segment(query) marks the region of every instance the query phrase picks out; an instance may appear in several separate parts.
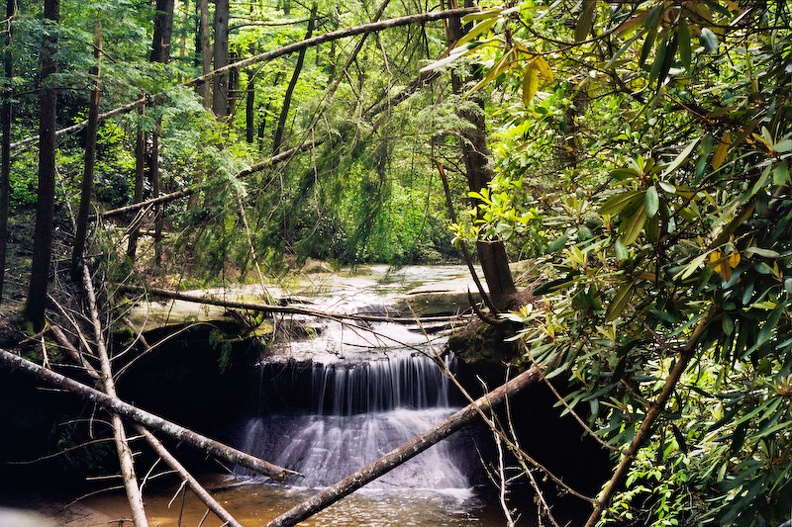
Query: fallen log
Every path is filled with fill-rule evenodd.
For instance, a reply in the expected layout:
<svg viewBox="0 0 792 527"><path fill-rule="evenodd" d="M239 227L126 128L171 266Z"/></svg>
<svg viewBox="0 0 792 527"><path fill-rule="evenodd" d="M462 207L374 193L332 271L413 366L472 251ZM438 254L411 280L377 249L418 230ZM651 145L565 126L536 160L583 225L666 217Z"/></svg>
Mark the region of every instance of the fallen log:
<svg viewBox="0 0 792 527"><path fill-rule="evenodd" d="M139 425L135 425L136 430L144 437L151 447L168 466L180 475L182 478L193 491L207 506L211 510L230 527L242 527L236 519L218 502L209 493L162 444L153 434L143 427Z"/></svg>
<svg viewBox="0 0 792 527"><path fill-rule="evenodd" d="M44 368L35 363L0 348L0 362L12 368L17 368L54 386L65 389L101 406L107 410L133 422L140 424L151 430L155 430L221 459L250 469L278 481L282 481L290 474L300 475L299 473L275 465L218 442L132 405L53 371Z"/></svg>
<svg viewBox="0 0 792 527"><path fill-rule="evenodd" d="M413 323L417 321L424 322L442 322L459 318L459 315L447 316L423 317L397 317L357 314L336 313L295 306L289 306L217 299L212 297L199 296L153 287L148 288L119 284L118 287L120 291L139 294L147 293L158 297L208 305L213 305L222 307L268 313L302 315L335 320L351 320L365 322Z"/></svg>
<svg viewBox="0 0 792 527"><path fill-rule="evenodd" d="M504 402L506 398L517 393L526 387L541 379L543 368L535 366L480 398L453 414L438 425L417 436L356 472L325 489L266 524L266 527L287 527L295 525L321 511L358 489L380 477L444 439L474 420L478 416L491 410Z"/></svg>

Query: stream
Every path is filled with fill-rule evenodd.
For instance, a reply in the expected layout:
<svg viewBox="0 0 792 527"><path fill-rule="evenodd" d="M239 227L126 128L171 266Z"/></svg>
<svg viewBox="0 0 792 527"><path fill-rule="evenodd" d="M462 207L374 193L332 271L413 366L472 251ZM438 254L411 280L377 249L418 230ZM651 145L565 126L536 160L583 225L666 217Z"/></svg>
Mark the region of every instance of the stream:
<svg viewBox="0 0 792 527"><path fill-rule="evenodd" d="M238 467L232 475L210 477L206 482L217 498L244 526L261 526L315 493L319 489L334 483L434 425L466 404L442 369L455 370L455 357L441 354L448 328L377 322L346 323L302 317L314 338L295 341L281 346L255 367L251 375L251 403L245 417L234 428L236 447L281 466L300 472L304 477L291 477L282 485ZM503 513L482 484L487 480L479 456L489 439L478 426L456 434L300 525L313 526L341 526L492 527L505 525ZM308 303L312 308L339 313L394 314L409 309L431 315L433 308L448 311L453 304L445 297L442 309L430 307L426 296L415 297L421 306L398 307L400 297L420 286L425 291L449 289L467 290L467 269L461 266L410 266L391 273L385 266L370 266L363 273L316 274L289 291L291 301ZM177 488L157 487L147 492L146 507L153 526L199 526L207 508L188 491L183 498ZM124 517L126 505L122 494L89 499L83 503L113 518ZM201 524L206 527L222 525L212 514Z"/></svg>

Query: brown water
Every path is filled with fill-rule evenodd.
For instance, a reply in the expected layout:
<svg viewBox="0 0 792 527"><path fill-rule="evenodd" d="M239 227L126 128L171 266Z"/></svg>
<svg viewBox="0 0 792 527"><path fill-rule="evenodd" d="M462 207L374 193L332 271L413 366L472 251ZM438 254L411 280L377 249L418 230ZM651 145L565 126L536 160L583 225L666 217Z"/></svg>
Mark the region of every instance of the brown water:
<svg viewBox="0 0 792 527"><path fill-rule="evenodd" d="M466 491L455 494L427 492L359 491L300 524L307 527L343 526L358 527L502 527L505 522L499 510ZM312 495L314 491L291 489L262 484L248 483L226 487L211 493L244 527L260 527ZM211 512L202 523L207 507L188 490L184 495L175 487L146 497L145 504L151 527L198 527L220 527L223 523ZM104 514L105 518L97 519L95 523L83 522L80 527L97 527L101 525L117 525L120 519L130 517L124 494L115 494L88 499L82 503Z"/></svg>

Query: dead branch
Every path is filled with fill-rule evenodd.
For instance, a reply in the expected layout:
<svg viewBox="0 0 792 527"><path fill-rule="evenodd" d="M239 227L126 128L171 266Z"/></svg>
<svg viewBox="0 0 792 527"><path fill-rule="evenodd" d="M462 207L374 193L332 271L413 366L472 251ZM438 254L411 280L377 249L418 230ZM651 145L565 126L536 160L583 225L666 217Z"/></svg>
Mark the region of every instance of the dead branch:
<svg viewBox="0 0 792 527"><path fill-rule="evenodd" d="M301 475L294 471L282 468L211 439L132 405L53 371L45 369L33 362L0 348L0 362L10 367L19 369L51 385L70 391L128 420L142 425L150 430L154 430L186 443L195 448L232 463L240 465L278 481L282 481L290 474Z"/></svg>
<svg viewBox="0 0 792 527"><path fill-rule="evenodd" d="M112 414L112 420L115 442L127 497L131 510L135 527L148 527L142 495L138 484L134 466L133 454L128 442L122 421L118 414ZM100 377L106 394L111 397L117 397L112 372L110 360L104 341L104 337L97 307L96 298L88 266L83 265L83 284L87 296L89 309L94 332L95 345L100 359L101 371Z"/></svg>
<svg viewBox="0 0 792 527"><path fill-rule="evenodd" d="M351 320L367 322L413 323L419 320L415 317L397 317L356 314L335 313L295 306L287 306L226 300L177 292L164 289L151 287L147 289L137 286L132 286L124 284L119 284L118 289L123 292L134 293L147 293L151 295L164 298L208 305L212 305L234 309L240 309L268 313L302 315L335 320ZM459 316L436 316L419 318L424 322L442 322L457 318Z"/></svg>
<svg viewBox="0 0 792 527"><path fill-rule="evenodd" d="M469 405L453 414L438 425L412 439L358 471L350 475L269 522L266 527L285 527L292 526L310 517L419 454L471 422L480 414L487 412L501 404L506 398L517 393L541 378L541 367L533 367L510 381L481 397Z"/></svg>
<svg viewBox="0 0 792 527"><path fill-rule="evenodd" d="M137 431L142 434L152 448L160 457L163 461L182 477L182 478L198 497L222 520L232 527L242 527L220 504L203 487L162 444L151 432L139 425L134 425Z"/></svg>

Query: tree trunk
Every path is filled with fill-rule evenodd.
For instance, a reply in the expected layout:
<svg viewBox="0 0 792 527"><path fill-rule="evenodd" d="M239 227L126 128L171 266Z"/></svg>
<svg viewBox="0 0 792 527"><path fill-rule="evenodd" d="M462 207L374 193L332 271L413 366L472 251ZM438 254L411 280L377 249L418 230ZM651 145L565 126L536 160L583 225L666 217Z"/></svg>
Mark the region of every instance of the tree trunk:
<svg viewBox="0 0 792 527"><path fill-rule="evenodd" d="M155 199L159 197L160 193L159 147L159 120L155 125L155 129L152 134L151 149L149 160L149 177L152 190L152 195ZM155 263L157 267L161 267L161 241L163 225L163 209L161 203L158 202L154 207L155 237L154 235L155 255Z"/></svg>
<svg viewBox="0 0 792 527"><path fill-rule="evenodd" d="M541 379L542 369L534 366L513 379L448 417L440 424L415 437L384 456L315 495L268 523L266 527L285 527L295 525L329 506L419 454L464 427L480 415L488 412L502 404L508 397L514 395L526 387Z"/></svg>
<svg viewBox="0 0 792 527"><path fill-rule="evenodd" d="M201 451L267 476L277 481L282 481L290 474L296 474L295 472L272 464L196 433L192 431L104 393L32 362L0 348L0 362L12 368L17 368L49 384L72 392L130 421L143 425L148 429L160 432L185 443Z"/></svg>
<svg viewBox="0 0 792 527"><path fill-rule="evenodd" d="M246 92L246 105L245 109L246 127L246 141L250 144L254 143L255 139L255 75L255 71L251 69L248 73L248 82Z"/></svg>
<svg viewBox="0 0 792 527"><path fill-rule="evenodd" d="M462 142L462 151L469 189L475 193L486 187L494 176L489 165L490 152L486 140L486 128L483 97L478 93L471 96L482 111L460 110L458 114L472 125L461 130ZM516 290L508 263L504 244L502 240L478 240L477 247L479 258L489 289L491 304L499 311L505 311L512 307ZM477 79L478 75L469 73L460 73L457 69L452 69L452 88L455 94L463 94L468 81ZM450 47L467 33L459 18L449 20L447 27L447 37ZM472 0L465 0L465 7L472 6Z"/></svg>
<svg viewBox="0 0 792 527"><path fill-rule="evenodd" d="M10 155L13 87L12 81L13 77L13 56L12 51L13 39L12 26L16 8L16 0L7 0L7 36L5 40L4 66L5 78L5 84L2 88L3 98L2 107L0 111L0 127L2 135L2 144L0 148L0 277L0 304L2 304L7 250L9 209L10 201Z"/></svg>
<svg viewBox="0 0 792 527"><path fill-rule="evenodd" d="M41 80L42 92L40 104L38 189L30 283L28 296L24 311L24 315L33 325L35 331L39 331L44 327L53 234L56 167L55 163L56 147L56 114L58 90L52 77L57 73L58 65L55 57L58 43L57 30L60 19L60 0L44 0L44 17L51 30L43 40L41 59Z"/></svg>
<svg viewBox="0 0 792 527"><path fill-rule="evenodd" d="M154 21L154 33L150 58L150 62L168 63L170 58L171 43L173 31L173 21L175 0L156 0L156 11Z"/></svg>
<svg viewBox="0 0 792 527"><path fill-rule="evenodd" d="M199 0L200 19L199 26L199 41L200 45L202 74L205 76L211 73L212 69L212 47L210 39L209 20L209 0ZM198 91L202 99L204 108L208 109L212 109L212 92L210 83L207 81L199 85Z"/></svg>
<svg viewBox="0 0 792 527"><path fill-rule="evenodd" d="M148 527L142 496L135 473L133 455L128 442L122 421L118 414L113 414L111 420L114 433L114 439L117 451L122 476L133 518L134 527ZM100 377L105 394L113 398L117 398L109 354L105 345L103 332L98 312L96 298L89 271L87 265L82 265L82 272L83 283L88 303L94 334L95 345L100 359L101 371Z"/></svg>
<svg viewBox="0 0 792 527"><path fill-rule="evenodd" d="M284 130L290 107L292 96L302 69L306 52L306 47L299 51L297 60L293 74L286 91L283 104L278 122L273 139L273 155L278 154L282 145ZM316 17L318 8L318 5L315 1L312 6L307 28L306 35L304 40L310 39L314 30Z"/></svg>
<svg viewBox="0 0 792 527"><path fill-rule="evenodd" d="M135 155L135 181L133 201L133 205L143 202L144 182L146 167L146 134L141 123L139 123L137 133ZM137 243L139 236L139 226L134 226L129 233L127 252L129 259L134 262L136 257ZM145 114L145 105L139 110L141 119Z"/></svg>
<svg viewBox="0 0 792 527"><path fill-rule="evenodd" d="M214 61L214 71L221 70L222 73L214 76L213 85L213 99L212 108L215 115L219 120L224 120L228 115L229 100L228 99L228 81L229 79L228 70L223 69L229 64L229 29L228 25L229 9L229 0L215 0L215 11L214 18L215 38L213 51Z"/></svg>
<svg viewBox="0 0 792 527"><path fill-rule="evenodd" d="M96 79L91 92L89 106L88 125L86 131L86 137L84 171L81 189L81 196L76 223L76 229L71 261L71 274L73 282L79 282L82 274L82 263L86 242L90 210L90 206L93 188L94 170L96 156L98 121L99 106L101 89L101 73L100 64L102 52L101 24L97 21L94 40L94 56L96 63L90 70L90 75Z"/></svg>

